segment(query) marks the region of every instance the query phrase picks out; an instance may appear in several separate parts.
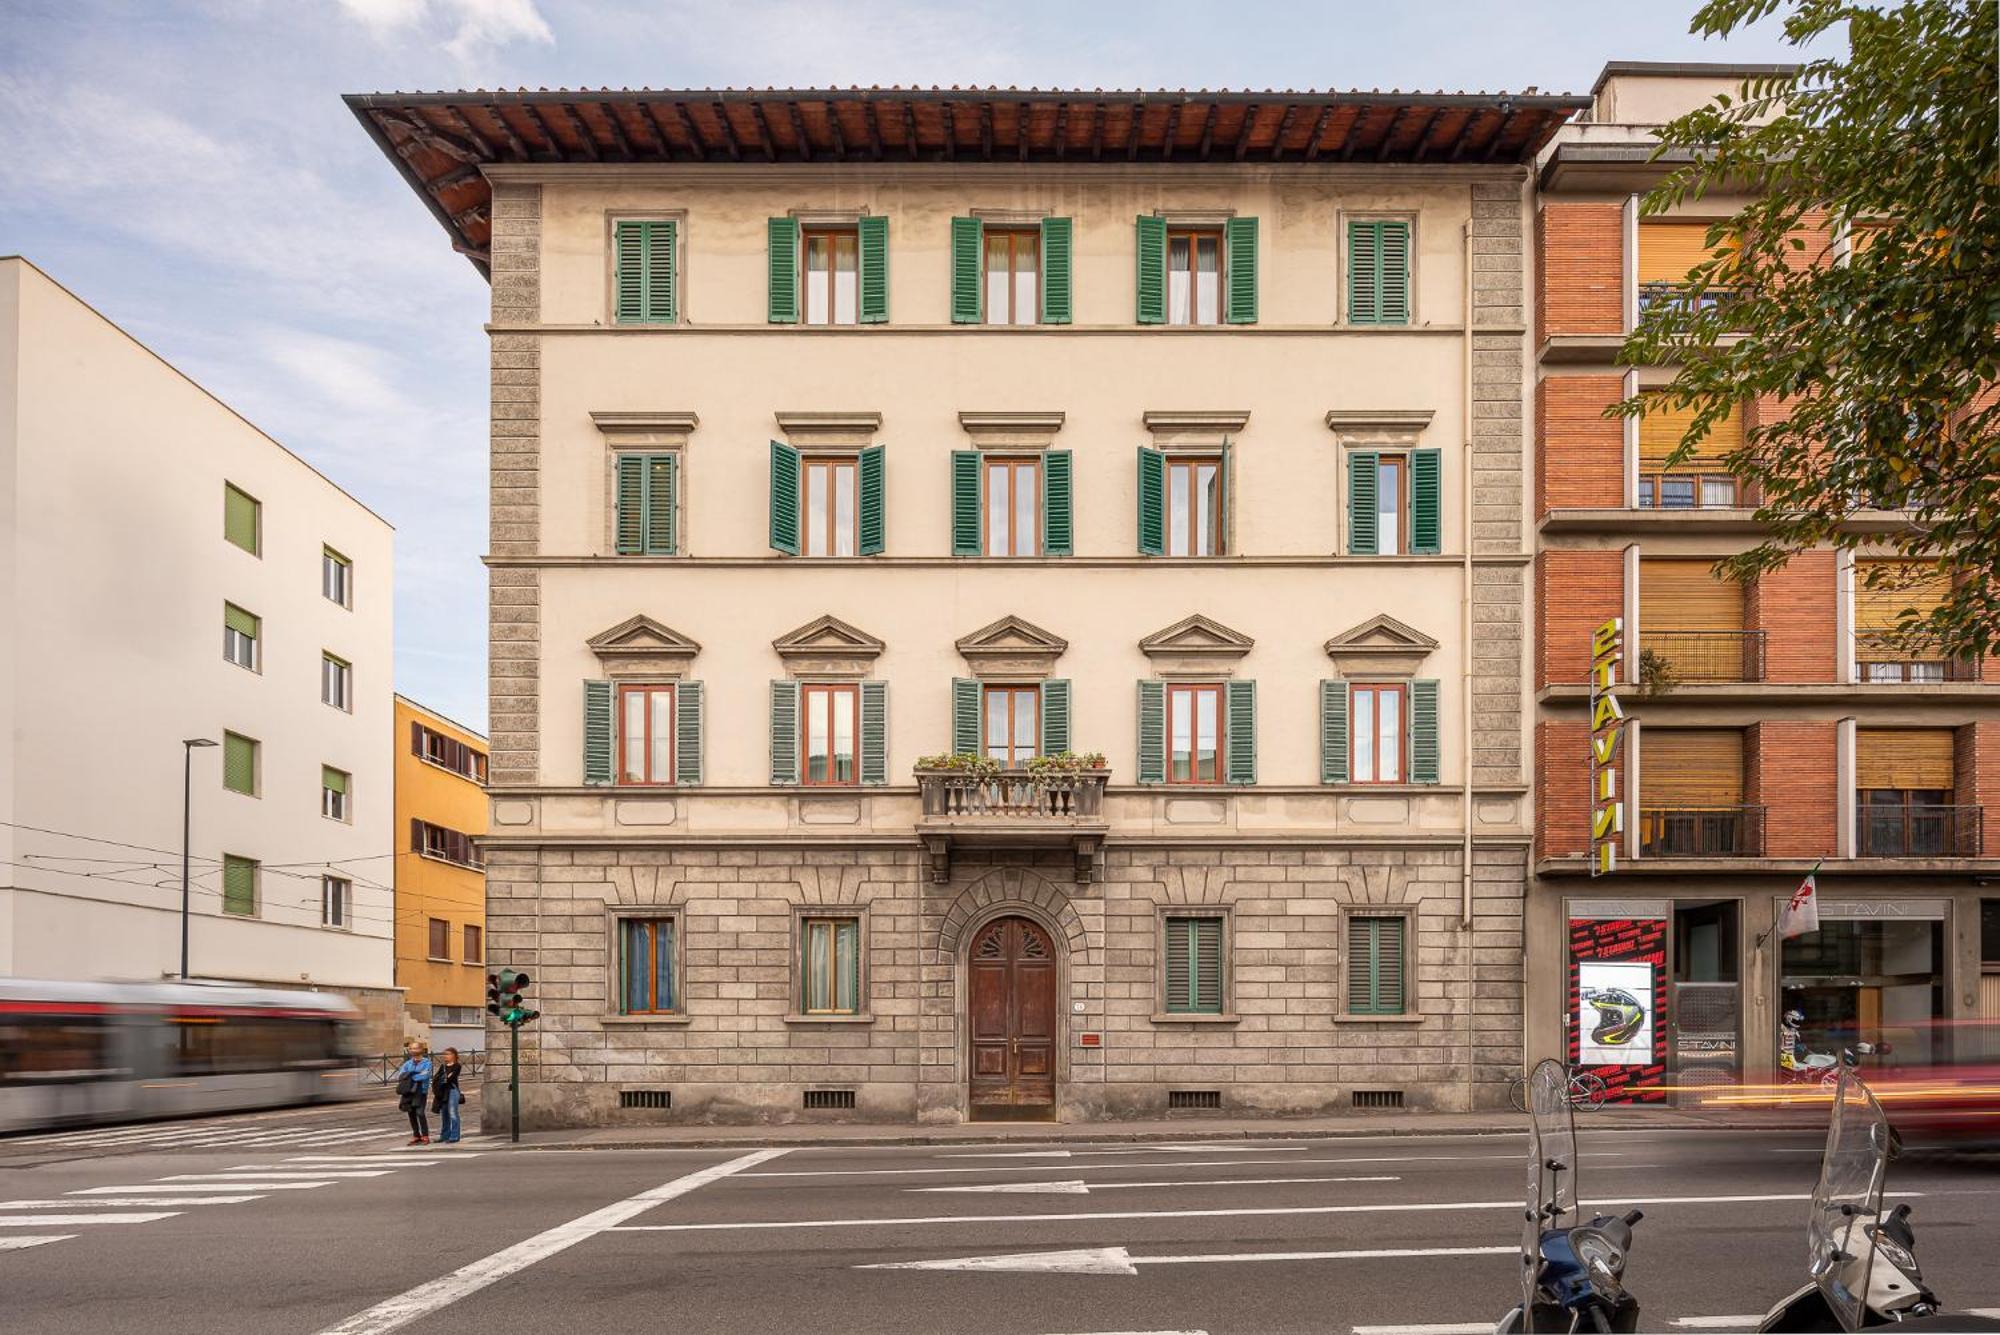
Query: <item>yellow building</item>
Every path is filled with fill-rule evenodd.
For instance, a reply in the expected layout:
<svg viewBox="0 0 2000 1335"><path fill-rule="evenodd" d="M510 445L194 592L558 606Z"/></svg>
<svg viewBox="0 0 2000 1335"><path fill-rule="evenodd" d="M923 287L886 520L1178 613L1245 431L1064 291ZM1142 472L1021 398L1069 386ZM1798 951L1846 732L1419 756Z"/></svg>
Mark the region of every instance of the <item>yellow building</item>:
<svg viewBox="0 0 2000 1335"><path fill-rule="evenodd" d="M476 1050L483 1047L485 875L475 838L486 833L487 738L399 695L395 699L395 824L398 852L395 865L396 983L405 989L412 1031L421 1037L427 1025L432 1045Z"/></svg>

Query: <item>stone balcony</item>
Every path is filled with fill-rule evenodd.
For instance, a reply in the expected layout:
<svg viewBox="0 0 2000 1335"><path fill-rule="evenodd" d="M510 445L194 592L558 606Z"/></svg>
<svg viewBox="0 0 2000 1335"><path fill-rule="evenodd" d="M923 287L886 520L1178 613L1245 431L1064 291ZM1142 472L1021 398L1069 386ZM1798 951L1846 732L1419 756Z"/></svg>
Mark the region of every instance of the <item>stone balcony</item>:
<svg viewBox="0 0 2000 1335"><path fill-rule="evenodd" d="M933 881L948 883L953 847L1009 848L1069 847L1074 854L1076 881L1086 884L1094 878L1108 822L1103 808L1108 769L1033 774L1013 771L990 775L942 769L916 769L920 803L916 832L930 856Z"/></svg>

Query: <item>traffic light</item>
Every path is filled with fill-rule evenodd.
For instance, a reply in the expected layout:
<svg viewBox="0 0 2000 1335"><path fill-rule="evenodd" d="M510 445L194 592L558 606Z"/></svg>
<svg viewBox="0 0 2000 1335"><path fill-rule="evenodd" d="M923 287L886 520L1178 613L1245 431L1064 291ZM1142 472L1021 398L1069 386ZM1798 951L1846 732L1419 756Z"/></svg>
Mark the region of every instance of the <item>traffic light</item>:
<svg viewBox="0 0 2000 1335"><path fill-rule="evenodd" d="M494 1010L505 1023L516 1027L539 1017L539 1011L525 1006L523 993L532 981L528 973L512 969L503 969L493 976L489 991L489 1009Z"/></svg>
<svg viewBox="0 0 2000 1335"><path fill-rule="evenodd" d="M487 976L486 1008L487 1014L499 1017L502 1013L500 983L500 974L490 972Z"/></svg>

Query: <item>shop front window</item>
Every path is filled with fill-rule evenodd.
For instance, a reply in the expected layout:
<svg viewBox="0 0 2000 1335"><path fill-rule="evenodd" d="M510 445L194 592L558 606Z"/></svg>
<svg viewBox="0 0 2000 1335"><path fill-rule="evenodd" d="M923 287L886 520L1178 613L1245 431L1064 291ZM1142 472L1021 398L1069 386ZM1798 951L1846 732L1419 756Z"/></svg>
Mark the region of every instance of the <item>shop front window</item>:
<svg viewBox="0 0 2000 1335"><path fill-rule="evenodd" d="M1799 1013L1797 1042L1808 1052L1834 1056L1861 1041L1878 1049L1863 1065L1918 1066L1934 1062L1945 1009L1943 982L1945 945L1943 920L1875 917L1837 918L1822 916L1819 930L1783 942L1779 1016Z"/></svg>

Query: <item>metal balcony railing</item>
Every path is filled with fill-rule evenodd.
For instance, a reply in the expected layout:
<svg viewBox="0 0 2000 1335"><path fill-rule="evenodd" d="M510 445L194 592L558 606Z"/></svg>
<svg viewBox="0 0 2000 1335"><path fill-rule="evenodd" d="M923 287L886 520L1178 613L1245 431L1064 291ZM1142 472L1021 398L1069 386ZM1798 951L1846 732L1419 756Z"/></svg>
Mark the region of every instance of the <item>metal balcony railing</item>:
<svg viewBox="0 0 2000 1335"><path fill-rule="evenodd" d="M1885 806L1862 804L1857 807L1857 852L1860 857L1898 858L1979 857L1982 844L1982 809L1977 806L1955 806L1920 804Z"/></svg>
<svg viewBox="0 0 2000 1335"><path fill-rule="evenodd" d="M1654 281L1640 283L1637 287L1638 310L1642 316L1653 307L1675 307L1692 312L1725 311L1740 295L1737 288L1711 286L1698 294L1691 283Z"/></svg>
<svg viewBox="0 0 2000 1335"><path fill-rule="evenodd" d="M1639 814L1642 857L1757 857L1763 855L1764 806L1686 807L1641 807Z"/></svg>
<svg viewBox="0 0 2000 1335"><path fill-rule="evenodd" d="M1925 684L1952 682L1975 682L1981 680L1981 663L1977 660L1925 656L1922 650L1912 651L1899 645L1894 634L1880 632L1856 632L1855 637L1856 680L1862 683L1892 683Z"/></svg>
<svg viewBox="0 0 2000 1335"><path fill-rule="evenodd" d="M997 821L1100 819L1103 799L1108 770L1094 770L1042 773L1009 772L992 776L945 770L916 770L924 817L936 819L987 818Z"/></svg>
<svg viewBox="0 0 2000 1335"><path fill-rule="evenodd" d="M1640 651L1655 654L1678 683L1760 682L1764 680L1765 634L1762 630L1710 631L1645 630L1641 612Z"/></svg>
<svg viewBox="0 0 2000 1335"><path fill-rule="evenodd" d="M1655 468L1641 472L1637 480L1636 508L1671 510L1729 509L1740 507L1743 492L1737 479L1726 471L1715 468L1668 469Z"/></svg>

